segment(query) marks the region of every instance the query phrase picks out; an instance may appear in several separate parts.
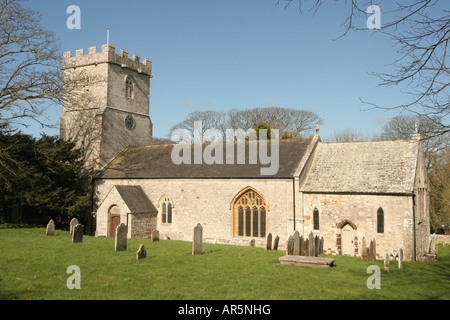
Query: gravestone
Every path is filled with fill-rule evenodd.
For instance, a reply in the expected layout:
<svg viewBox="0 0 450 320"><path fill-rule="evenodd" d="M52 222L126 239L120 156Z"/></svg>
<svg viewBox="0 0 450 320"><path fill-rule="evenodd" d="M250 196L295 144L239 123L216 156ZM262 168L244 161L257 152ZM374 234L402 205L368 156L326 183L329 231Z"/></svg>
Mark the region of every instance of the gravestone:
<svg viewBox="0 0 450 320"><path fill-rule="evenodd" d="M146 258L146 250L143 244L141 244L136 254L136 259L139 260Z"/></svg>
<svg viewBox="0 0 450 320"><path fill-rule="evenodd" d="M255 247L255 239L251 239L249 242L249 246L254 247Z"/></svg>
<svg viewBox="0 0 450 320"><path fill-rule="evenodd" d="M295 231L293 238L293 245L294 243L293 250L293 255L300 255L300 236L298 231Z"/></svg>
<svg viewBox="0 0 450 320"><path fill-rule="evenodd" d="M319 250L319 254L322 254L324 250L323 251L324 245L324 239L322 236L320 240Z"/></svg>
<svg viewBox="0 0 450 320"><path fill-rule="evenodd" d="M194 229L194 232L192 246L192 255L201 255L202 253L202 235L203 229L200 223L198 223Z"/></svg>
<svg viewBox="0 0 450 320"><path fill-rule="evenodd" d="M400 248L398 256L399 256L398 265L398 269L403 269L403 250L404 249Z"/></svg>
<svg viewBox="0 0 450 320"><path fill-rule="evenodd" d="M320 244L320 240L319 236L315 236L314 243L315 241L314 248L314 256L317 257L318 257Z"/></svg>
<svg viewBox="0 0 450 320"><path fill-rule="evenodd" d="M293 255L294 245L294 240L292 235L290 235L287 240L286 245L286 255Z"/></svg>
<svg viewBox="0 0 450 320"><path fill-rule="evenodd" d="M154 230L151 235L152 242L156 242L160 241L159 232L158 230Z"/></svg>
<svg viewBox="0 0 450 320"><path fill-rule="evenodd" d="M309 237L309 256L314 256L314 240L312 232L310 232Z"/></svg>
<svg viewBox="0 0 450 320"><path fill-rule="evenodd" d="M73 229L77 224L78 226L79 222L77 218L73 218L70 222L70 235L73 235Z"/></svg>
<svg viewBox="0 0 450 320"><path fill-rule="evenodd" d="M82 224L78 224L74 226L73 230L72 239L72 243L81 243L83 239L84 230L84 226Z"/></svg>
<svg viewBox="0 0 450 320"><path fill-rule="evenodd" d="M277 235L274 240L273 250L278 250L279 240L279 236Z"/></svg>
<svg viewBox="0 0 450 320"><path fill-rule="evenodd" d="M307 237L304 242L305 244L305 252L304 256L310 256L309 245L309 240Z"/></svg>
<svg viewBox="0 0 450 320"><path fill-rule="evenodd" d="M362 260L366 260L367 258L367 254L366 241L364 236L362 239L362 241L361 256Z"/></svg>
<svg viewBox="0 0 450 320"><path fill-rule="evenodd" d="M266 244L266 250L271 250L272 248L272 235L270 232L267 237Z"/></svg>
<svg viewBox="0 0 450 320"><path fill-rule="evenodd" d="M384 263L384 270L389 273L390 271L390 260L389 255L390 254L386 253Z"/></svg>
<svg viewBox="0 0 450 320"><path fill-rule="evenodd" d="M120 225L116 227L115 244L115 251L126 251L127 247L127 238L128 226L123 223L120 224Z"/></svg>
<svg viewBox="0 0 450 320"><path fill-rule="evenodd" d="M300 256L306 256L306 242L303 238L303 236L301 236L300 239Z"/></svg>
<svg viewBox="0 0 450 320"><path fill-rule="evenodd" d="M53 220L50 220L46 228L46 235L49 236L54 236L55 226L55 225Z"/></svg>

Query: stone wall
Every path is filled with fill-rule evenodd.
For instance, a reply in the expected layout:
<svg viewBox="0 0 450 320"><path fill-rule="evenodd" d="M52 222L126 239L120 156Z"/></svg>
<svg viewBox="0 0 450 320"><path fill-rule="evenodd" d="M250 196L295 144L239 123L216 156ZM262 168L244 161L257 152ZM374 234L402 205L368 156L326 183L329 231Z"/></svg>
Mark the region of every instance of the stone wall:
<svg viewBox="0 0 450 320"><path fill-rule="evenodd" d="M304 224L299 226L305 236L310 233L324 237L324 252L332 254L342 254L342 243L341 235L343 226L348 223L353 227L353 255L359 256L363 237L365 237L367 246L371 239L376 239L378 258L383 258L386 253L397 253L401 247L404 251L405 259L413 261L414 255L413 226L413 215L412 196L375 195L353 194L322 194L305 193L303 197L304 207L303 216ZM377 233L377 212L380 207L384 210L384 233ZM313 230L313 212L316 207L319 212L319 230Z"/></svg>
<svg viewBox="0 0 450 320"><path fill-rule="evenodd" d="M203 238L207 241L216 241L220 243L226 243L247 244L252 237L234 237L232 228L233 208L233 201L236 195L244 189L250 187L263 196L267 205L267 233L280 237L280 249L285 244L284 239L293 232L292 222L293 202L293 179L250 179L246 180L222 179L156 179L128 180L124 179L108 180L96 180L96 194L103 196L96 202L98 206L97 215L97 235L107 235L108 225L108 208L114 204L123 207L125 206L118 192L111 191L114 185L140 185L150 200L158 210L157 223L157 228L160 232L162 239L166 236L172 239L192 241L192 230L199 222L203 227ZM161 216L161 198L166 195L170 196L173 206L172 223L162 223ZM264 245L264 239L256 239L256 245ZM122 215L122 222L126 222L126 215Z"/></svg>

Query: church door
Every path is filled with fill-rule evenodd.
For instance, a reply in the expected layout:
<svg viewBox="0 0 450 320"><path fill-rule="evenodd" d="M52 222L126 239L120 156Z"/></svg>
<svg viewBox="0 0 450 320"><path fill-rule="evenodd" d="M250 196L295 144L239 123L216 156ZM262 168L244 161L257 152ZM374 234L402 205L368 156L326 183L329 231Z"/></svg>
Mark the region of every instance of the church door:
<svg viewBox="0 0 450 320"><path fill-rule="evenodd" d="M120 224L120 212L118 207L116 206L114 206L110 208L109 213L109 237L115 237L115 234L117 226Z"/></svg>
<svg viewBox="0 0 450 320"><path fill-rule="evenodd" d="M354 254L354 250L353 239L354 241L353 229L350 224L346 224L342 229L341 235L341 239L342 255L349 255L353 256Z"/></svg>

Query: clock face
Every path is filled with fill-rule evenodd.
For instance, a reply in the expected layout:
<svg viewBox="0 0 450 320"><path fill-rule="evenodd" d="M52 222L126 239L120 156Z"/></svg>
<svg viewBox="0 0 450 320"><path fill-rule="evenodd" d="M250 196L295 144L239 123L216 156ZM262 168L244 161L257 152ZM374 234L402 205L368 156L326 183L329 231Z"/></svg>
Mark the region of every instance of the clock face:
<svg viewBox="0 0 450 320"><path fill-rule="evenodd" d="M133 117L131 116L133 115L127 115L127 117L125 119L125 124L127 129L130 130L134 129L136 125L136 123Z"/></svg>

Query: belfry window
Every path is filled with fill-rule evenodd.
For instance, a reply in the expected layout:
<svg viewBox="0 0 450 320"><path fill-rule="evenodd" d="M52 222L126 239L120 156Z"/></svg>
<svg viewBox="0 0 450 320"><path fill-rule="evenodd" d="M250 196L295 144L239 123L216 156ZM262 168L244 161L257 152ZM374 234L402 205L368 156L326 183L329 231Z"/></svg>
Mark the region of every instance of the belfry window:
<svg viewBox="0 0 450 320"><path fill-rule="evenodd" d="M258 237L266 237L266 214L267 210L265 200L256 192L250 189L242 194L234 203L233 226L234 230L233 232L235 236Z"/></svg>
<svg viewBox="0 0 450 320"><path fill-rule="evenodd" d="M133 80L129 77L128 76L125 82L125 92L126 98L130 99L134 99L134 84Z"/></svg>

